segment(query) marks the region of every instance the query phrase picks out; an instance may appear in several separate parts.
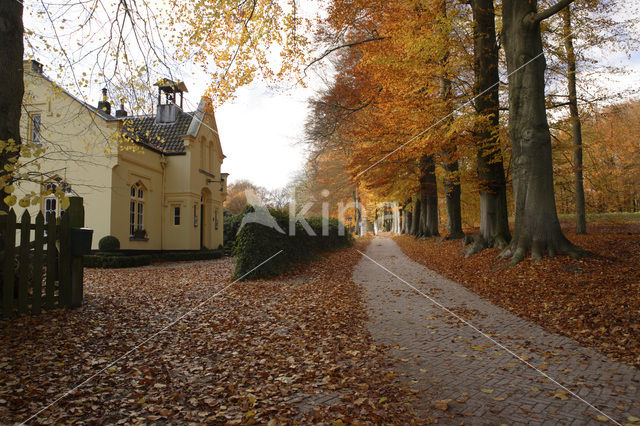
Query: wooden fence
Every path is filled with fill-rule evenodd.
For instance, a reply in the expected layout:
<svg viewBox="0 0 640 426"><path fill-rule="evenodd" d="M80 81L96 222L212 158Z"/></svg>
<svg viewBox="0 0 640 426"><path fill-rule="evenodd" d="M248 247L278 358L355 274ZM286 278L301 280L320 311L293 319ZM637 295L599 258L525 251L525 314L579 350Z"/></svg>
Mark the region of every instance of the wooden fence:
<svg viewBox="0 0 640 426"><path fill-rule="evenodd" d="M0 302L0 313L3 318L27 313L38 314L44 309L48 310L63 307L76 307L82 305L82 259L72 255L71 244L71 225L81 227L84 223L84 211L81 197L72 197L70 206L58 220L52 215L48 217L46 225L42 212L38 213L33 224L29 212L25 211L17 223L15 211L11 210L5 215L0 216L0 281L1 287Z"/></svg>

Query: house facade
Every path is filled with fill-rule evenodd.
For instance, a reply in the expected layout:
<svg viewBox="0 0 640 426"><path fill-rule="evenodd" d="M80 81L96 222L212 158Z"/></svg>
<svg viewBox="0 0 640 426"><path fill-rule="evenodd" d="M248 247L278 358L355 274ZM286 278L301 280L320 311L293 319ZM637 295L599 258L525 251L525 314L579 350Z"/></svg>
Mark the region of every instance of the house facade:
<svg viewBox="0 0 640 426"><path fill-rule="evenodd" d="M119 238L121 249L147 251L174 250L197 250L203 248L217 248L223 244L223 205L226 195L227 174L220 171L224 159L214 114L209 101L204 97L195 111L187 112L182 109L182 95L187 91L184 83L162 80L157 84L158 98L153 115L129 116L122 105L114 112L103 90L103 100L93 107L63 90L43 73L42 65L34 61L25 62L25 93L21 126L23 140L30 141L46 149L38 182L23 182L17 190L28 192L44 188L84 197L85 226L94 229L93 248L97 248L99 240L108 234ZM28 207L31 213L43 212L61 214L59 202L53 195L41 200L40 205Z"/></svg>

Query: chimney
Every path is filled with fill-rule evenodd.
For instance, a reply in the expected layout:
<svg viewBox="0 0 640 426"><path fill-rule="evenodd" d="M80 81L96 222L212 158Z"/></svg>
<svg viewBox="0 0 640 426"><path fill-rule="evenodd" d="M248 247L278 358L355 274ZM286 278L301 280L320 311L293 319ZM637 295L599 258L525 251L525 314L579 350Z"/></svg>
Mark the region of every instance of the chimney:
<svg viewBox="0 0 640 426"><path fill-rule="evenodd" d="M43 74L43 65L39 62L35 60L31 60L30 63L30 67L32 72L40 74Z"/></svg>
<svg viewBox="0 0 640 426"><path fill-rule="evenodd" d="M128 114L126 110L124 108L124 100L121 100L120 109L116 110L115 113L115 117L118 118L126 117Z"/></svg>
<svg viewBox="0 0 640 426"><path fill-rule="evenodd" d="M103 96L102 101L98 101L98 108L99 110L104 112L109 115L111 114L111 106L108 100L107 92L107 88L103 88L102 91Z"/></svg>

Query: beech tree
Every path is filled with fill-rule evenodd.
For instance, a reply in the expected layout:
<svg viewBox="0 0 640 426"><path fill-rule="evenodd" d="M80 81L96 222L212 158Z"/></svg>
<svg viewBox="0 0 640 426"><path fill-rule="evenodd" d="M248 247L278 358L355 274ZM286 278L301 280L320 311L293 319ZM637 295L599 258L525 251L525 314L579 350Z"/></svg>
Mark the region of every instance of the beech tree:
<svg viewBox="0 0 640 426"><path fill-rule="evenodd" d="M206 71L210 80L208 92L213 98L214 103L218 105L231 98L237 89L252 82L256 77L272 82L280 82L291 77L297 78L303 66L309 59L310 48L308 37L311 27L310 21L301 14L297 0L230 0L214 1L171 0L175 12L169 16L168 27L177 31L176 42L179 46L179 58L198 64Z"/></svg>
<svg viewBox="0 0 640 426"><path fill-rule="evenodd" d="M480 210L480 227L472 245L465 250L467 257L488 247L505 248L511 239L508 218L505 175L498 136L499 126L499 54L496 38L494 0L471 0L473 15L474 61L474 105L477 118L474 133L476 139L477 159L477 173L479 182Z"/></svg>
<svg viewBox="0 0 640 426"><path fill-rule="evenodd" d="M567 5L561 13L563 21L563 29L564 45L566 57L567 73L567 77L568 99L572 129L572 134L574 149L574 189L576 220L576 234L586 234L587 230L586 219L585 199L583 177L582 129L577 97L576 72L576 58L573 40L573 30L571 16L571 5Z"/></svg>
<svg viewBox="0 0 640 426"><path fill-rule="evenodd" d="M444 238L449 239L454 239L463 238L464 234L462 230L461 197L461 190L459 176L459 167L455 142L452 137L450 140L444 142L442 152L443 167L445 172L444 183L447 217L447 227L448 235ZM450 105L452 90L452 84L451 80L447 74L447 62L451 53L449 50L445 50L441 59L442 67L441 75L438 78L440 86L440 94L445 107L444 113L449 116L453 110ZM435 203L434 211L427 217L434 221L435 219L435 235L438 235L437 225L438 221L437 217L431 217L437 214L437 196L431 201ZM441 0L440 5L441 20L445 21L447 17L447 7L446 0ZM448 28L442 28L441 37L446 38L451 30Z"/></svg>
<svg viewBox="0 0 640 426"><path fill-rule="evenodd" d="M511 244L501 253L501 257L511 259L511 264L519 263L530 250L532 260L540 260L545 250L551 258L560 252L576 257L583 255L583 251L568 240L562 232L557 214L554 192L551 140L545 105L545 62L540 26L541 22L557 13L574 1L560 0L538 12L538 0L504 0L503 5L503 38L507 64L509 91L509 133L512 143L513 182L515 205L515 229Z"/></svg>

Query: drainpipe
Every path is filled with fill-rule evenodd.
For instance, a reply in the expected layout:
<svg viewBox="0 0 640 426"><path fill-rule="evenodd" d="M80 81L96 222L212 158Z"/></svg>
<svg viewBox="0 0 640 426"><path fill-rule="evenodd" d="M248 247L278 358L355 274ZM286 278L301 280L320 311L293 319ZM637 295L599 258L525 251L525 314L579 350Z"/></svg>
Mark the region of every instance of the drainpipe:
<svg viewBox="0 0 640 426"><path fill-rule="evenodd" d="M161 252L164 251L164 240L163 236L165 227L164 229L165 221L164 223L165 191L165 173L168 160L162 152L160 162L162 170L162 177L161 200L161 223L160 238L161 246L160 248Z"/></svg>

